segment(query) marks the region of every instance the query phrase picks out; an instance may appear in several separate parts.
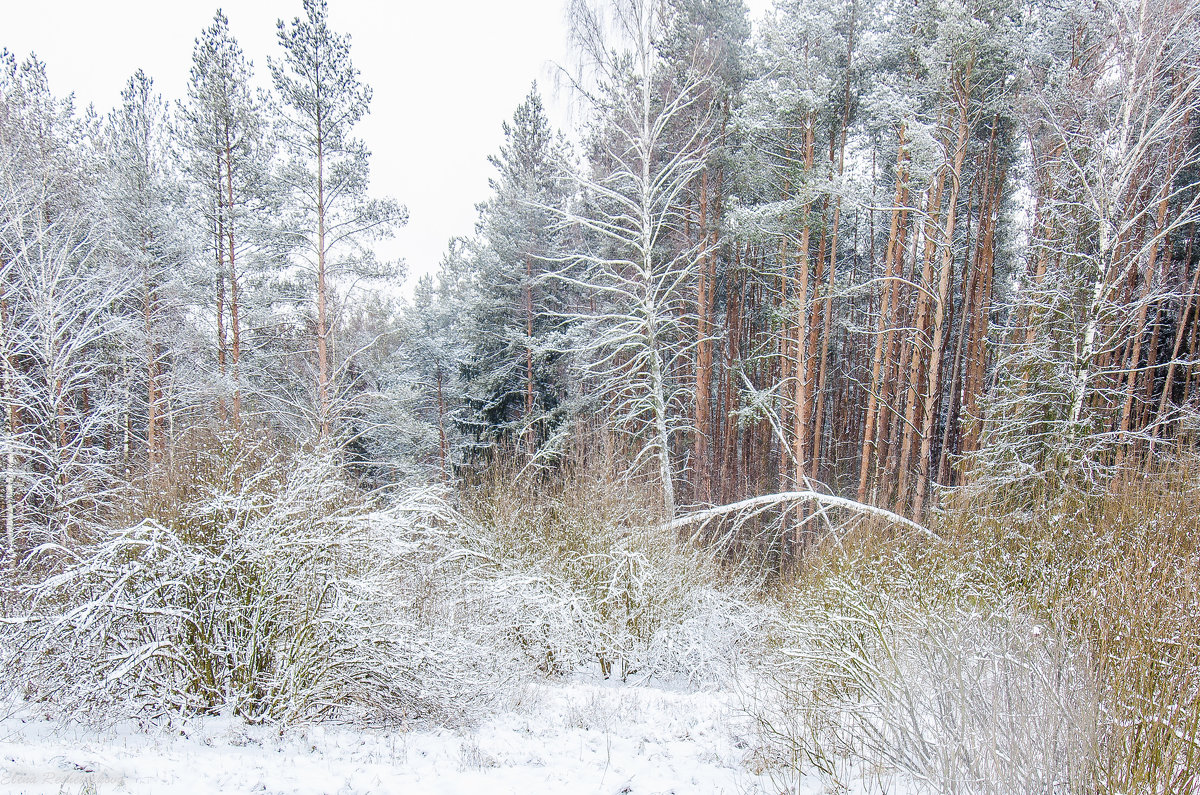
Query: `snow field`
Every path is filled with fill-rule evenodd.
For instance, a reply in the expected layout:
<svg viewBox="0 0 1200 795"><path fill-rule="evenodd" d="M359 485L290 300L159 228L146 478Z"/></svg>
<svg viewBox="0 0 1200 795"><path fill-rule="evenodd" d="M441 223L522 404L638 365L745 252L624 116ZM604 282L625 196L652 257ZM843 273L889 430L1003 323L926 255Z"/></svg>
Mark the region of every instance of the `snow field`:
<svg viewBox="0 0 1200 795"><path fill-rule="evenodd" d="M660 687L580 680L527 687L517 702L472 729L395 731L365 730L326 724L291 729L247 724L230 717L191 719L173 726L144 730L128 722L103 730L66 725L35 716L9 717L0 723L0 795L47 793L424 793L450 795L461 793L739 793L760 791L758 779L747 770L748 728L732 694L721 692L686 692Z"/></svg>

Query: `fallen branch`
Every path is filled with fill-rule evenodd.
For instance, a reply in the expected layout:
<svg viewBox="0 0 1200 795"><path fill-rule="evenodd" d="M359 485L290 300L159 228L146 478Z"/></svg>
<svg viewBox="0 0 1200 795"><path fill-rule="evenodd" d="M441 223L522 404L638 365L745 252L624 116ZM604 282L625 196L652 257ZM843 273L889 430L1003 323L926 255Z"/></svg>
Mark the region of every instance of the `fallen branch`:
<svg viewBox="0 0 1200 795"><path fill-rule="evenodd" d="M858 514L875 516L895 524L914 530L936 540L937 535L927 528L894 512L852 500L809 490L784 492L756 497L725 505L698 511L681 516L667 523L667 529L675 530L698 523L703 524L718 518L747 511L759 511L779 504L806 501L812 501L824 507L841 507Z"/></svg>

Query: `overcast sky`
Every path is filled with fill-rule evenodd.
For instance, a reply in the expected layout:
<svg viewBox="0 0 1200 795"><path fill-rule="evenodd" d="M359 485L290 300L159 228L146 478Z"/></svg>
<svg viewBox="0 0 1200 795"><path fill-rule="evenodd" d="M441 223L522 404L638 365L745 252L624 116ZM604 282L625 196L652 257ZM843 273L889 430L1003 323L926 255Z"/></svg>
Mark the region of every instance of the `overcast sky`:
<svg viewBox="0 0 1200 795"><path fill-rule="evenodd" d="M491 167L486 160L502 142L501 126L537 79L557 124L566 124L565 98L554 96L553 67L565 59L565 0L448 0L393 2L374 0L330 0L331 27L352 36L351 58L375 93L370 116L356 129L372 151L372 192L395 198L408 206L411 221L381 253L405 259L411 277L436 269L450 237L473 232L476 203L486 198ZM92 102L102 114L115 105L126 79L141 67L164 96L172 100L184 97L194 41L219 6L225 10L232 30L265 86L267 79L266 56L277 57L276 20L290 20L303 12L299 0L238 0L172 3L159 0L28 0L7 3L0 24L0 45L21 58L33 51L46 63L55 94L75 93L80 108ZM756 12L770 0L752 0L749 4Z"/></svg>

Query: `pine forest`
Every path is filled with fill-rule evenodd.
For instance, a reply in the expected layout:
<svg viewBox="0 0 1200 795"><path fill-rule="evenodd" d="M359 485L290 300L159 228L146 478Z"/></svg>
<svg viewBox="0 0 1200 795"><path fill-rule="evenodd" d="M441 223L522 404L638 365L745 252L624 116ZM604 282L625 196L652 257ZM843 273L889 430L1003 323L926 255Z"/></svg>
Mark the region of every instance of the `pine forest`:
<svg viewBox="0 0 1200 795"><path fill-rule="evenodd" d="M1200 2L1189 0L776 0L754 15L742 0L563 0L567 58L504 119L477 119L501 132L472 234L447 240L441 262L396 261L385 244L411 227L406 205L375 190L361 124L372 108L371 80L435 80L437 75L363 75L324 0L279 12L275 50L246 53L223 10L195 35L185 95L168 97L139 69L108 111L50 89L56 64L0 49L0 792L252 791L230 745L303 756L325 730L377 744L384 765L346 756L330 779L287 784L283 769L261 789L299 792L1200 793ZM115 731L132 733L145 769L69 756ZM530 762L494 737L511 725L568 754ZM230 771L220 785L140 778L195 763ZM205 735L205 763L170 762L166 735ZM74 732L55 762L37 761L59 732ZM708 749L650 752L673 737Z"/></svg>

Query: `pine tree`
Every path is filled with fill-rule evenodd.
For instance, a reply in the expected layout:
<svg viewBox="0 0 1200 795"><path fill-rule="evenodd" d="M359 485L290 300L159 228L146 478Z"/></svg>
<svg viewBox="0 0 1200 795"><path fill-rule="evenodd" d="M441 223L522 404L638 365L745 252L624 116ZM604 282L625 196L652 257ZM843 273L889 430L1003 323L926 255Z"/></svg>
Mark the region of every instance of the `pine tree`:
<svg viewBox="0 0 1200 795"><path fill-rule="evenodd" d="M272 149L268 134L268 102L253 86L252 65L231 33L228 18L219 10L211 24L196 41L186 103L179 109L185 166L192 188L192 200L197 222L211 242L209 254L216 270L204 280L215 286L216 354L220 385L218 393L219 412L239 423L245 386L246 331L252 326L247 315L247 289L252 278L269 269L275 243L266 225L277 207L270 175Z"/></svg>
<svg viewBox="0 0 1200 795"><path fill-rule="evenodd" d="M274 84L284 109L280 140L287 158L282 178L291 192L294 214L291 233L296 241L296 261L312 284L312 330L316 362L316 424L320 439L329 437L340 409L342 377L349 363L344 356L340 361L334 346L338 306L354 281L363 278L381 279L394 274L394 269L376 261L373 252L363 244L389 235L407 220L407 210L393 201L368 197L369 153L361 140L352 137L353 126L368 113L372 93L350 60L350 38L330 30L326 0L304 0L305 18L295 18L290 25L278 22L278 39L284 53L280 61L268 60Z"/></svg>
<svg viewBox="0 0 1200 795"><path fill-rule="evenodd" d="M106 133L109 168L106 177L106 202L112 217L115 254L137 282L138 302L131 310L140 316L136 347L142 351L135 359L145 383L137 403L144 414L141 438L147 463L153 467L170 441L164 438L167 414L172 410L164 401L172 375L171 357L173 338L183 320L181 273L188 256L187 242L178 231L183 227L177 208L182 191L170 169L167 106L160 96L153 92L153 81L140 70L129 79L121 97L121 105L109 115ZM132 414L134 402L131 394L126 414ZM128 470L130 460L126 450L125 463Z"/></svg>

